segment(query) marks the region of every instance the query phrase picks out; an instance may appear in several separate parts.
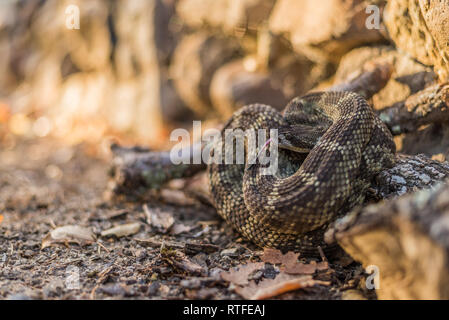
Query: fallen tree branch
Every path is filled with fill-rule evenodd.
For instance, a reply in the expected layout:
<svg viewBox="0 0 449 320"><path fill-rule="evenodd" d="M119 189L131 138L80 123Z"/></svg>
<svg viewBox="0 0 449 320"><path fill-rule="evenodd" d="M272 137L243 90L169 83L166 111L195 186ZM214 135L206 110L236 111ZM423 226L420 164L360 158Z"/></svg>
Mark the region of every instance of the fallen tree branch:
<svg viewBox="0 0 449 320"><path fill-rule="evenodd" d="M369 99L375 94L385 87L391 77L393 71L393 67L390 63L386 62L380 62L370 61L364 65L362 72L354 78L349 79L345 82L341 84L335 85L327 89L327 91L349 91L356 92L363 96L365 99Z"/></svg>
<svg viewBox="0 0 449 320"><path fill-rule="evenodd" d="M336 221L325 236L325 240L330 243L336 241L356 260L362 263L364 267L372 266L380 280L380 287L375 291L380 299L449 299L449 184L442 183L436 187L359 209Z"/></svg>
<svg viewBox="0 0 449 320"><path fill-rule="evenodd" d="M159 152L139 147L126 148L115 144L111 146L111 150L114 154L112 167L109 172L112 179L108 185L107 198L113 198L118 196L133 197L139 197L149 190L159 190L164 184L173 179L191 177L200 171L205 169L205 164L193 164L193 151L197 144L182 154L187 155L187 164L174 164L170 157L170 151Z"/></svg>
<svg viewBox="0 0 449 320"><path fill-rule="evenodd" d="M390 129L393 134L397 135L402 133L406 133L416 131L420 126L432 123L449 122L449 84L445 84L439 84L431 86L412 95L404 101L399 102L388 108L382 110L378 112L380 118Z"/></svg>

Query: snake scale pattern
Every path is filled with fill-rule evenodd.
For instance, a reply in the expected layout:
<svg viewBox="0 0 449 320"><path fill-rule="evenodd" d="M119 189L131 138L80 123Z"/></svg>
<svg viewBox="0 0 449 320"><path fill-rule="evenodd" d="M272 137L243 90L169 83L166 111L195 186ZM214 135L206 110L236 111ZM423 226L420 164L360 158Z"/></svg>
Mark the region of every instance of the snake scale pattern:
<svg viewBox="0 0 449 320"><path fill-rule="evenodd" d="M354 92L317 92L292 100L282 113L267 105L259 104L248 105L235 112L222 129L222 140L214 145L214 150L221 150L222 163L212 163L208 165L208 171L211 194L217 211L229 224L246 238L261 247L267 247L300 252L305 255L317 256L319 247L329 253L334 247L325 243L323 239L324 234L330 223L364 201L366 192L373 178L382 170L394 165L395 146L391 133L375 114L365 99ZM261 170L264 166L258 161L251 166L248 162L250 149L245 145L245 164L224 164L225 151L235 152L234 144L224 143L224 131L229 130L264 129L279 129L278 168L277 173L270 175L261 175ZM275 145L270 143L266 149L271 150Z"/></svg>

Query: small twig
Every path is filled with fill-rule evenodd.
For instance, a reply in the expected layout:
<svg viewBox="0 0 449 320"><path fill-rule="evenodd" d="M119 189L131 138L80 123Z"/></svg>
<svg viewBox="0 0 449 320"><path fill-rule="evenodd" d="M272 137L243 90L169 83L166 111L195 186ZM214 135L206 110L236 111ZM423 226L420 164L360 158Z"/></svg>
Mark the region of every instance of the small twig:
<svg viewBox="0 0 449 320"><path fill-rule="evenodd" d="M110 253L110 249L109 251L100 241L97 241L97 243L99 247L99 248L103 248L107 253Z"/></svg>
<svg viewBox="0 0 449 320"><path fill-rule="evenodd" d="M116 266L112 265L111 265L99 273L100 278L97 280L96 284L92 290L90 294L90 299L93 300L95 299L95 295L96 291L99 287L107 278L114 268Z"/></svg>
<svg viewBox="0 0 449 320"><path fill-rule="evenodd" d="M321 257L322 261L327 263L328 261L321 247L322 246L318 246L318 250Z"/></svg>

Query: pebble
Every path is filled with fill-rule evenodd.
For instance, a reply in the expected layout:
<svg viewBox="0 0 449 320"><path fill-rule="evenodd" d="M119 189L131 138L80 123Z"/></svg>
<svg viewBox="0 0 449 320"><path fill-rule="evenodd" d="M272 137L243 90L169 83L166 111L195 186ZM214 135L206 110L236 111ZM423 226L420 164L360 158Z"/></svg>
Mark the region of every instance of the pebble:
<svg viewBox="0 0 449 320"><path fill-rule="evenodd" d="M7 297L7 300L33 300L32 298L25 294L21 293L18 293L10 295Z"/></svg>
<svg viewBox="0 0 449 320"><path fill-rule="evenodd" d="M150 296L154 296L157 295L158 292L160 287L160 282L158 281L156 281L152 283L151 284L148 288L147 294Z"/></svg>
<svg viewBox="0 0 449 320"><path fill-rule="evenodd" d="M220 255L223 256L234 257L238 257L239 253L238 254L239 249L237 248L231 248L229 249L225 249L221 251Z"/></svg>

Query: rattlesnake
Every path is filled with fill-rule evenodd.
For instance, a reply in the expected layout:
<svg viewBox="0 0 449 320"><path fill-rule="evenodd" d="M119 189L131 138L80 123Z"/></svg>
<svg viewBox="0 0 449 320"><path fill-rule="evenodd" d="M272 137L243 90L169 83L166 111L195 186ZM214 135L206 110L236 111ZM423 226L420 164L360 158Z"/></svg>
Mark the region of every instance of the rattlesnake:
<svg viewBox="0 0 449 320"><path fill-rule="evenodd" d="M363 201L370 182L377 173L394 164L395 145L391 133L375 114L364 98L356 93L348 92L318 92L294 99L287 105L283 115L268 105L256 104L246 106L235 112L221 131L241 129L278 129L279 141L279 170L273 175L263 175L259 172L263 166L259 161L251 165L248 160L254 155L245 149L246 164L225 164L223 159L222 163L210 163L208 167L211 194L218 213L230 224L247 239L262 247L273 247L278 249L299 251L306 255L317 255L318 245L325 250L333 249L323 241L323 235L330 223ZM221 151L219 157L224 157L227 149L234 150L234 144L224 143L224 137L216 142L211 153ZM271 151L277 146L270 143L267 149Z"/></svg>

